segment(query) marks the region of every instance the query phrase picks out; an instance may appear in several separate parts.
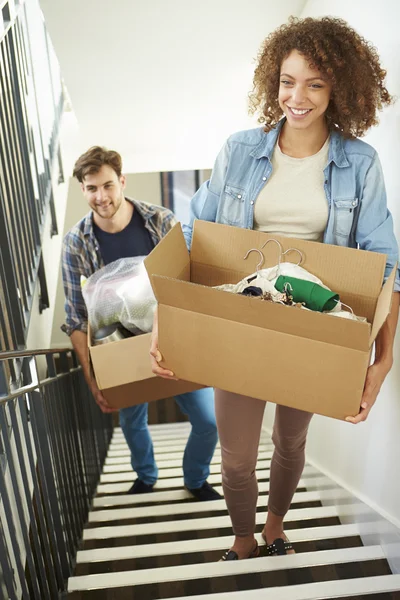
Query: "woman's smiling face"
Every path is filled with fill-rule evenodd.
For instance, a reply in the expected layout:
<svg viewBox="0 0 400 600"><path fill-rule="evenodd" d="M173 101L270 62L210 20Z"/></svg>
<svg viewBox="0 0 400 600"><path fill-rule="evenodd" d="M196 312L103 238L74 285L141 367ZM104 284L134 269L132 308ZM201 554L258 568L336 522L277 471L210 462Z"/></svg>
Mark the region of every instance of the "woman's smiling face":
<svg viewBox="0 0 400 600"><path fill-rule="evenodd" d="M324 116L329 104L331 93L332 85L317 69L310 67L309 61L301 54L297 50L293 50L283 61L281 66L280 81L278 99L280 107L287 119L288 125L296 129L307 129L321 126L324 121Z"/></svg>

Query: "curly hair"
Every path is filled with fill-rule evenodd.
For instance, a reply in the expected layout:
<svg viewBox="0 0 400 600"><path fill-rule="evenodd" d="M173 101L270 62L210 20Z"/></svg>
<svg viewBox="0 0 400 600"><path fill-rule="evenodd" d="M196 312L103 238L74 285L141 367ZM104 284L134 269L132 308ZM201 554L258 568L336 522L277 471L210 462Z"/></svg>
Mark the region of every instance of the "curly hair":
<svg viewBox="0 0 400 600"><path fill-rule="evenodd" d="M332 84L332 95L326 113L327 124L330 130L339 130L344 137L350 138L363 136L370 127L378 124L377 111L394 101L385 86L386 71L382 68L376 48L362 37L341 18L325 17L318 19L310 18L300 19L290 16L289 23L281 26L267 37L260 50L253 81L253 89L249 96L249 114L260 113L259 122L265 124L265 132L270 131L282 117L282 111L278 102L281 63L295 49L307 59L312 67L320 71Z"/></svg>
<svg viewBox="0 0 400 600"><path fill-rule="evenodd" d="M74 166L73 172L73 176L77 178L80 183L82 183L84 178L89 174L91 174L99 172L103 165L107 165L111 167L120 178L122 170L122 158L118 152L99 146L93 146L78 158Z"/></svg>

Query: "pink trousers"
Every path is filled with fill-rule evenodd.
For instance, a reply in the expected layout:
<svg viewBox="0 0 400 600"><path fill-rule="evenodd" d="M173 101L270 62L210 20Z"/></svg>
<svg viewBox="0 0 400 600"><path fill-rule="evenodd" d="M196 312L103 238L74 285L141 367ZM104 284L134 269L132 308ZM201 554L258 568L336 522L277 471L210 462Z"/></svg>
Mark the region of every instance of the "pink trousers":
<svg viewBox="0 0 400 600"><path fill-rule="evenodd" d="M262 422L266 403L261 400L215 389L215 409L221 447L222 467L222 482L225 498L232 523L234 534L238 536L252 535L255 530L255 518L258 493L258 486L255 473ZM268 501L268 509L277 515L284 516L288 510L303 470L305 459L305 446L307 433L312 414L295 409L277 405L272 439L275 446L270 469L270 485Z"/></svg>

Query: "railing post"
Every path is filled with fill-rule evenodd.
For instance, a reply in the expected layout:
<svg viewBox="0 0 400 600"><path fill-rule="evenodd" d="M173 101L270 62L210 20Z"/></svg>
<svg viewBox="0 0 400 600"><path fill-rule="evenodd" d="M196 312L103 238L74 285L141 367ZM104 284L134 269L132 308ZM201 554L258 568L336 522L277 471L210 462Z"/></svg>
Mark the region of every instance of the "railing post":
<svg viewBox="0 0 400 600"><path fill-rule="evenodd" d="M50 518L53 525L57 544L63 577L65 580L69 575L70 571L70 567L66 542L64 535L64 528L61 520L59 502L54 477L51 453L49 442L49 435L41 398L39 392L32 392L32 402L30 408L30 412L34 439L38 457L38 467L41 475L42 484L49 499L49 504L51 511Z"/></svg>
<svg viewBox="0 0 400 600"><path fill-rule="evenodd" d="M57 543L51 517L51 510L48 495L43 492L45 483L40 463L35 466L35 455L34 455L26 405L24 398L20 397L18 401L25 438L26 447L33 484L33 494L37 499L37 508L38 518L42 534L44 550L44 555L48 565L47 572L51 595L51 599L57 595L59 589L63 589L64 585L64 579L61 567L61 563L57 549ZM44 506L44 510L40 501L41 497ZM40 479L39 484L38 472ZM36 458L38 453L36 452Z"/></svg>
<svg viewBox="0 0 400 600"><path fill-rule="evenodd" d="M16 590L14 572L10 563L8 549L5 542L4 533L0 526L0 564L5 586L8 594L9 600L19 600Z"/></svg>
<svg viewBox="0 0 400 600"><path fill-rule="evenodd" d="M39 286L40 286L39 293L39 313L41 314L45 309L49 308L50 304L45 271L43 257L43 253L41 253L39 264L38 272Z"/></svg>
<svg viewBox="0 0 400 600"><path fill-rule="evenodd" d="M0 466L0 496L2 500L8 528L13 552L16 559L16 564L20 582L22 594L24 600L29 600L30 596L25 577L24 568L20 557L23 556L23 548L20 547L14 522L12 510L12 506L4 473L2 468ZM0 428L3 430L3 434L8 428L4 413L4 407L0 405ZM22 519L23 527L25 530L25 525L23 516L21 513L20 507L18 507L19 518ZM6 435L2 435L5 441Z"/></svg>
<svg viewBox="0 0 400 600"><path fill-rule="evenodd" d="M0 400L3 395L4 397L8 395L9 391L8 381L6 373L6 362L1 360L0 365Z"/></svg>

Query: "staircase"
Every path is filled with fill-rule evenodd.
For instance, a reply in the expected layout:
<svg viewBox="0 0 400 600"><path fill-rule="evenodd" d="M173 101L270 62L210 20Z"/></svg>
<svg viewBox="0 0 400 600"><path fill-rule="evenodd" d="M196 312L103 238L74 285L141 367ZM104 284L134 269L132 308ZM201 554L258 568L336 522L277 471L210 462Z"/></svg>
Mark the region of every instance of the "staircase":
<svg viewBox="0 0 400 600"><path fill-rule="evenodd" d="M156 491L147 495L126 495L135 477L130 467L130 455L121 430L115 429L102 476L83 537L82 550L78 552L75 573L68 583L68 600L152 600L169 598L175 600L314 600L326 598L385 600L400 600L400 575L392 575L381 545L363 545L357 524L341 524L338 511L339 503L342 522L348 520L342 516L365 513L363 532L375 526L370 519L370 510L311 466L306 466L286 519L285 531L295 546L296 554L282 557L265 557L237 562L221 563L217 561L232 542L231 526L224 500L202 503L197 502L184 490L181 465L184 448L190 425L185 422L150 426L159 473ZM272 445L268 435L263 432L257 466L259 489L257 521L259 533L265 521ZM221 494L220 451L218 446L212 462L209 481Z"/></svg>

